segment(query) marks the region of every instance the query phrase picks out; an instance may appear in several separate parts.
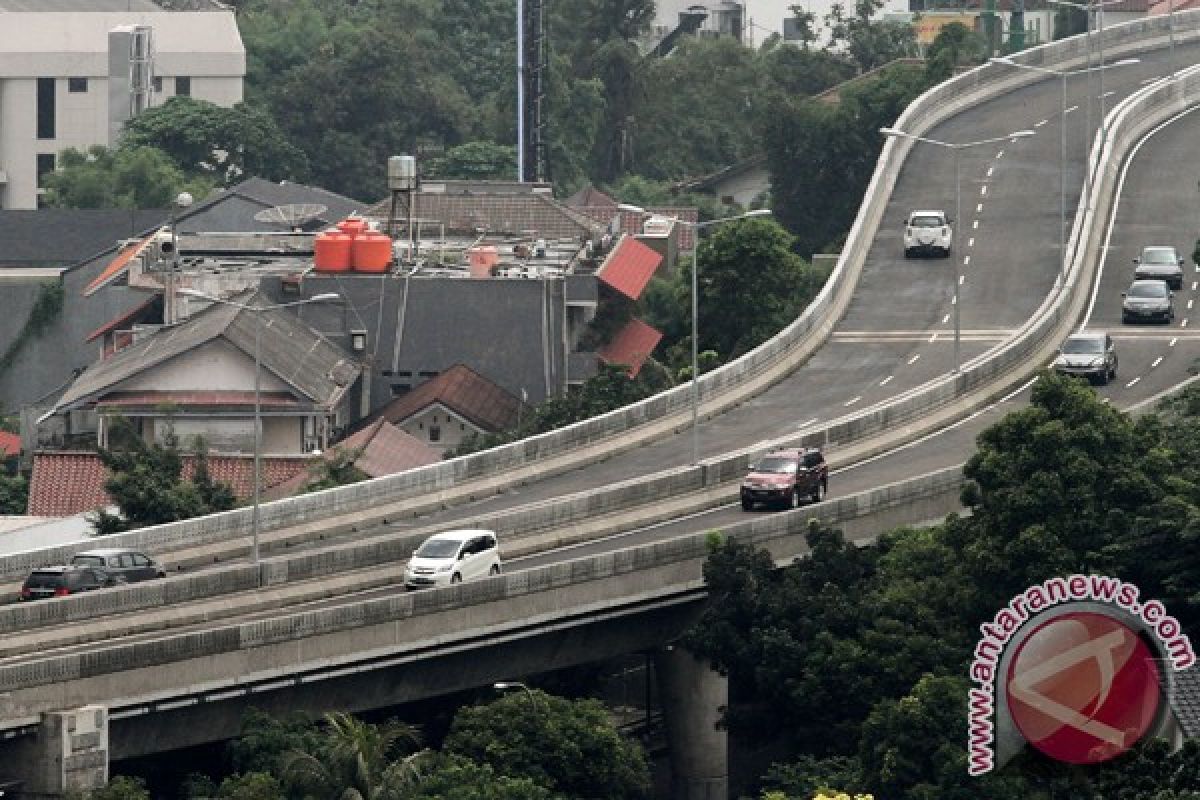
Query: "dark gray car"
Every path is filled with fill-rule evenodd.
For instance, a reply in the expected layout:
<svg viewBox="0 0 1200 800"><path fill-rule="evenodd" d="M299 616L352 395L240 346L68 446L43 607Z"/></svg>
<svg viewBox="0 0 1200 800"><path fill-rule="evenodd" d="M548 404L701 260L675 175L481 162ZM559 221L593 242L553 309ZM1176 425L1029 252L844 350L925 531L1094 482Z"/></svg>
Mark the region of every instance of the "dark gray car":
<svg viewBox="0 0 1200 800"><path fill-rule="evenodd" d="M24 581L18 597L19 601L28 601L67 596L83 592L121 585L126 582L122 577L109 574L100 568L95 567L66 565L39 568L32 571Z"/></svg>
<svg viewBox="0 0 1200 800"><path fill-rule="evenodd" d="M1172 289L1181 289L1183 281L1183 258L1179 256L1174 246L1146 246L1139 257L1133 259L1135 266L1134 278L1138 280L1153 279L1166 281Z"/></svg>
<svg viewBox="0 0 1200 800"><path fill-rule="evenodd" d="M1103 332L1079 332L1069 336L1060 348L1059 354L1053 364L1053 369L1058 373L1083 377L1105 384L1117 376L1118 361L1115 346L1111 337Z"/></svg>
<svg viewBox="0 0 1200 800"><path fill-rule="evenodd" d="M147 556L139 551L121 548L100 548L77 553L71 558L70 565L77 566L98 567L113 575L119 576L130 583L164 577L166 573L163 567Z"/></svg>
<svg viewBox="0 0 1200 800"><path fill-rule="evenodd" d="M1165 281L1158 279L1150 280L1135 280L1123 294L1122 319L1123 323L1136 322L1160 322L1168 324L1174 320L1173 295Z"/></svg>

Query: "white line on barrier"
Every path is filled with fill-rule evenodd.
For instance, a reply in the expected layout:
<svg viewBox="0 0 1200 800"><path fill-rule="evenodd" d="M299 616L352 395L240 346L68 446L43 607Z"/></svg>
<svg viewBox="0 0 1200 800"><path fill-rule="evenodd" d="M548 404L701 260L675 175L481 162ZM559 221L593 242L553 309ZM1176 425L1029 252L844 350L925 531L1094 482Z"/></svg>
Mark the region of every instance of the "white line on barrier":
<svg viewBox="0 0 1200 800"><path fill-rule="evenodd" d="M1170 347L1174 347L1178 341L1178 337L1173 337L1170 341L1168 345Z"/></svg>
<svg viewBox="0 0 1200 800"><path fill-rule="evenodd" d="M1157 367L1163 360L1163 357L1159 355L1151 365L1152 369Z"/></svg>
<svg viewBox="0 0 1200 800"><path fill-rule="evenodd" d="M1079 106L1077 104L1066 109L1065 114L1068 114L1078 110Z"/></svg>
<svg viewBox="0 0 1200 800"><path fill-rule="evenodd" d="M915 354L906 362L910 365L914 364L918 360L920 359L921 355L919 354Z"/></svg>
<svg viewBox="0 0 1200 800"><path fill-rule="evenodd" d="M1126 388L1131 388L1141 380L1141 376L1135 378L1126 384Z"/></svg>
<svg viewBox="0 0 1200 800"><path fill-rule="evenodd" d="M1034 127L1038 127L1039 128L1045 125L1048 121L1047 118L1035 123Z"/></svg>
<svg viewBox="0 0 1200 800"><path fill-rule="evenodd" d="M855 404L860 400L861 400L861 396L855 396L849 400L844 403L845 408Z"/></svg>
<svg viewBox="0 0 1200 800"><path fill-rule="evenodd" d="M885 386L889 383L894 379L894 375L890 375L882 380L879 385L881 386Z"/></svg>

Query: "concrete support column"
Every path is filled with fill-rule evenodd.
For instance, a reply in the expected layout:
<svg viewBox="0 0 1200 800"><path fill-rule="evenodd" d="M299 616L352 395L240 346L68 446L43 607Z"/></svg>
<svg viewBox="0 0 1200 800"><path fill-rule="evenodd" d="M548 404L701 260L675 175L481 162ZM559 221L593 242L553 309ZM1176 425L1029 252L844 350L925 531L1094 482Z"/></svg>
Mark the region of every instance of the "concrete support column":
<svg viewBox="0 0 1200 800"><path fill-rule="evenodd" d="M71 791L87 791L104 787L108 781L108 718L106 706L89 705L73 709L43 713L37 736L30 737L17 748L17 759L11 766L12 778L21 781L20 796L30 798L58 798Z"/></svg>
<svg viewBox="0 0 1200 800"><path fill-rule="evenodd" d="M659 692L666 728L672 777L671 800L727 800L729 791L728 737L726 731L717 727L722 707L728 704L728 681L706 663L680 647L669 647L655 652L655 666L659 684Z"/></svg>

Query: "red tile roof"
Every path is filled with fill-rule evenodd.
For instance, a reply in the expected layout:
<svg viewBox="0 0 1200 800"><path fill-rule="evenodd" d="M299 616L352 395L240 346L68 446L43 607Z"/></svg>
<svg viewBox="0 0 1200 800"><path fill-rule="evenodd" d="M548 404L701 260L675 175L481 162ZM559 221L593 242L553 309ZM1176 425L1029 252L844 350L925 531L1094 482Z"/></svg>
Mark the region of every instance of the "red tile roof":
<svg viewBox="0 0 1200 800"><path fill-rule="evenodd" d="M574 207L606 207L614 211L618 203L612 198L590 184L563 201L566 205Z"/></svg>
<svg viewBox="0 0 1200 800"><path fill-rule="evenodd" d="M108 473L95 452L41 452L36 454L29 489L28 514L40 516L69 516L113 505L103 487ZM235 456L212 455L208 459L209 472L214 480L230 484L238 499L249 499L253 492L253 455ZM313 456L265 456L261 464L264 488L284 482L299 472L305 472ZM194 458L184 456L184 476L190 477L194 467Z"/></svg>
<svg viewBox="0 0 1200 800"><path fill-rule="evenodd" d="M201 391L190 390L180 391L152 391L116 392L105 395L97 401L97 408L110 407L145 407L154 408L167 404L188 407L227 407L246 408L253 407L256 394L252 391L219 390ZM259 405L264 408L290 408L297 407L301 404L294 396L286 392L272 392L260 392Z"/></svg>
<svg viewBox="0 0 1200 800"><path fill-rule="evenodd" d="M85 296L90 296L96 291L114 280L126 271L130 262L147 246L157 233L157 231L141 240L127 245L89 285L81 292Z"/></svg>
<svg viewBox="0 0 1200 800"><path fill-rule="evenodd" d="M0 431L0 455L4 455L11 456L20 454L21 450L21 440L19 434L4 431Z"/></svg>
<svg viewBox="0 0 1200 800"><path fill-rule="evenodd" d="M633 300L637 300L662 261L662 256L651 248L630 236L624 236L607 258L598 273L599 280Z"/></svg>
<svg viewBox="0 0 1200 800"><path fill-rule="evenodd" d="M629 366L629 377L636 377L645 361L651 354L663 336L661 332L637 319L631 319L598 354L605 363Z"/></svg>
<svg viewBox="0 0 1200 800"><path fill-rule="evenodd" d="M372 416L380 416L394 424L400 423L434 403L440 403L486 432L500 432L516 423L520 401L504 389L462 364L457 364L387 404Z"/></svg>
<svg viewBox="0 0 1200 800"><path fill-rule="evenodd" d="M144 321L138 319L142 314L161 301L161 295L153 295L143 302L135 306L89 334L84 341L88 342L126 325L133 321ZM161 310L158 314L158 321L161 321Z"/></svg>

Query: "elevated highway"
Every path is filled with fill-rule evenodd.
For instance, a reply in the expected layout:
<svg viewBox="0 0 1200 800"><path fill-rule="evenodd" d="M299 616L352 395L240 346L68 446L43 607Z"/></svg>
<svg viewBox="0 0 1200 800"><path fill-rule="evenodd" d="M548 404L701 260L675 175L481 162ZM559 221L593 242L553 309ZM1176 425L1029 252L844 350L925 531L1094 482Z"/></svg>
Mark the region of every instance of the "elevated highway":
<svg viewBox="0 0 1200 800"><path fill-rule="evenodd" d="M179 720L251 694L263 695L419 662L435 663L449 652L489 647L520 630L530 642L566 629L609 631L539 662L548 667L610 647L644 647L630 620L645 612L649 641L661 642L700 593L705 531L716 528L767 545L783 560L798 554L805 517L821 513L865 538L890 524L934 519L954 507L958 479L952 466L964 459L972 432L1021 395L1018 390L1064 331L1087 313L1106 325L1123 266L1113 255L1139 235L1180 235L1174 243L1188 253L1195 179L1153 161L1160 150L1173 156L1192 131L1193 115L1156 134L1135 160L1125 191L1153 191L1176 202L1112 204L1124 152L1137 140L1138 116L1110 129L1108 156L1098 151L1092 201L1076 211L1068 281L1057 281L1058 139L1053 126L1063 122L1057 84L990 65L969 81L974 91L945 92L900 120L919 123L906 130L948 141L974 140L1032 127L1040 134L962 159L977 200L958 222L960 251L946 262L905 261L898 237L900 221L911 207L948 206L955 187L944 153L890 143L838 270L844 271L795 330L801 354L778 358L783 375L737 381L725 374L709 383L702 435L705 463L689 467L688 440L615 431L582 434L561 450L548 439L368 489L335 490L322 500L276 504L264 568L237 563L246 548L243 513L126 535L131 543L169 546L190 566L216 559L224 565L141 586L0 613L5 655L0 662L0 729L26 732L44 711L98 701L109 707L115 719ZM468 520L494 524L531 567L494 580L416 595L401 595L387 576L423 531ZM767 440L798 440L826 445L837 466L831 502L785 515L744 515L729 508L730 482ZM1173 346L1143 331L1122 338L1123 380L1103 390L1114 402L1127 407L1184 379L1191 340L1181 319ZM1166 41L1148 24L1135 34L1110 33L1109 57L1120 58L1122 44L1140 53L1141 65L1113 71L1105 83L1114 105L1164 71ZM1075 208L1083 182L1083 115L1068 111L1068 189ZM948 303L959 281L965 371L949 378ZM1132 113L1165 116L1190 104L1191 83L1183 78ZM456 682L413 679L377 700L457 689ZM523 660L475 660L470 682L505 677ZM735 394L756 380L769 386L722 411L721 382ZM649 404L636 415L668 433L681 422ZM850 493L932 470L926 478L849 498ZM317 587L338 585L333 599L297 590L308 576ZM1196 58L1198 47L1182 35L1175 54L1182 63ZM263 594L292 588L296 597L263 609ZM13 575L35 558L57 559L58 552L4 560ZM1078 79L1068 103L1085 103L1085 80ZM362 511L363 491L379 491L376 508ZM580 470L562 454L590 450ZM223 726L175 725L218 736ZM1058 55L1075 59L1069 41ZM1087 310L1098 273L1097 301Z"/></svg>

